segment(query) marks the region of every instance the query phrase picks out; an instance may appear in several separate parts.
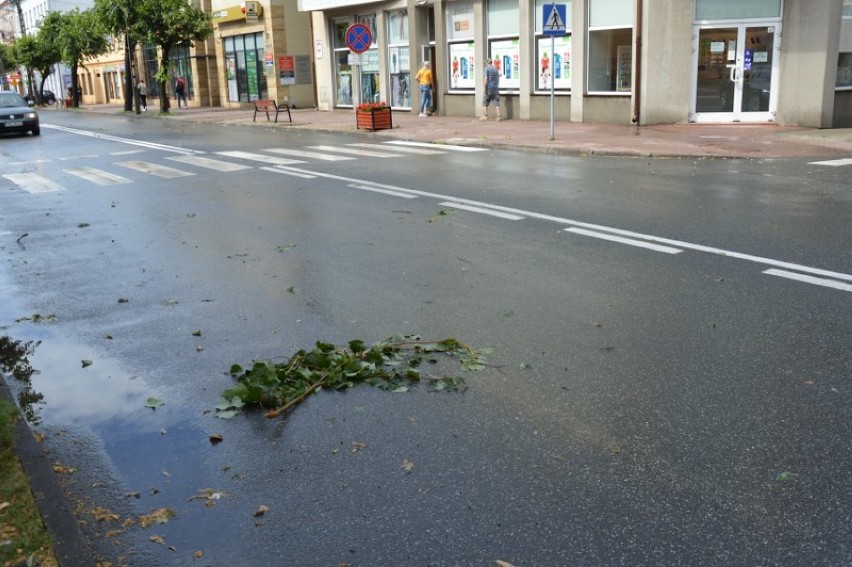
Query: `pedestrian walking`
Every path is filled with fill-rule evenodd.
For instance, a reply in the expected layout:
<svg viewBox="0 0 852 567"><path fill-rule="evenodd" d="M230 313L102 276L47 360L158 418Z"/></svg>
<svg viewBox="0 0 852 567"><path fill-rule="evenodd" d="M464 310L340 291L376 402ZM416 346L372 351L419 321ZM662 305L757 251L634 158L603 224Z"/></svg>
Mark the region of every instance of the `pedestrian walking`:
<svg viewBox="0 0 852 567"><path fill-rule="evenodd" d="M431 65L429 61L425 61L423 65L414 78L420 86L421 98L420 117L427 117L431 112L431 106L432 93L434 89L433 74L431 69Z"/></svg>
<svg viewBox="0 0 852 567"><path fill-rule="evenodd" d="M142 112L147 110L147 101L148 89L144 81L140 80L137 87L139 96L142 108Z"/></svg>
<svg viewBox="0 0 852 567"><path fill-rule="evenodd" d="M186 84L185 80L181 75L176 79L175 88L175 94L177 101L178 109L182 108L181 107L181 100L183 102L185 110L188 106L188 105L185 93L186 88Z"/></svg>
<svg viewBox="0 0 852 567"><path fill-rule="evenodd" d="M501 121L501 115L499 91L499 87L500 73L496 65L500 64L496 58L486 65L484 74L485 84L485 92L482 103L483 109L480 120L488 121L488 105L493 102L496 110L496 121Z"/></svg>

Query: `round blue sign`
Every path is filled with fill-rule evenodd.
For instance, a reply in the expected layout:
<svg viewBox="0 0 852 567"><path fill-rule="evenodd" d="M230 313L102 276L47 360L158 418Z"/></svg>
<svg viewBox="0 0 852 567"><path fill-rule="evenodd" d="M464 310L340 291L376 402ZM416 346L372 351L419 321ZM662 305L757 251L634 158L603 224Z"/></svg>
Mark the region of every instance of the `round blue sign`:
<svg viewBox="0 0 852 567"><path fill-rule="evenodd" d="M366 25L357 23L348 27L345 33L345 39L347 47L352 51L356 53L362 53L368 50L372 44L373 37L371 31Z"/></svg>

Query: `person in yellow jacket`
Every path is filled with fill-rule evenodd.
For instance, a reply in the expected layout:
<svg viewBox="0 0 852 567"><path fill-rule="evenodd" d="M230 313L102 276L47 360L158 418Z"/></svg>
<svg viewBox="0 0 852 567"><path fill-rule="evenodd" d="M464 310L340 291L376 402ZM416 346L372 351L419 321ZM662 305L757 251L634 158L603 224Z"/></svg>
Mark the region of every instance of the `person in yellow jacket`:
<svg viewBox="0 0 852 567"><path fill-rule="evenodd" d="M430 62L426 61L415 76L415 80L419 83L421 95L420 117L425 117L429 115L431 108L431 101L434 88L433 76Z"/></svg>

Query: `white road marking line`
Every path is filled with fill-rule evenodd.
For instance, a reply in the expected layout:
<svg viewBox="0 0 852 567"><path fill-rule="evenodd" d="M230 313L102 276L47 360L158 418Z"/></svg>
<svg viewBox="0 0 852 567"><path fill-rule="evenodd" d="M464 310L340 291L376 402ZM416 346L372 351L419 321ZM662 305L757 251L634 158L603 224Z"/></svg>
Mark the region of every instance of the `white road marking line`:
<svg viewBox="0 0 852 567"><path fill-rule="evenodd" d="M19 174L4 174L3 176L17 185L24 190L32 194L52 192L57 192L63 190L63 187L41 175L34 173L23 173Z"/></svg>
<svg viewBox="0 0 852 567"><path fill-rule="evenodd" d="M453 208L492 216L509 220L524 220L523 216L511 214L495 211L491 209L473 206L456 202L443 201L445 202L438 203L442 206L448 206Z"/></svg>
<svg viewBox="0 0 852 567"><path fill-rule="evenodd" d="M309 148L322 151L343 153L346 154L370 157L388 158L395 157L400 157L400 154L396 154L384 152L365 150L361 150L353 148L340 147L332 146L323 145L319 146L308 146Z"/></svg>
<svg viewBox="0 0 852 567"><path fill-rule="evenodd" d="M231 157L270 164L273 165L284 165L301 164L306 162L299 160L295 160L271 156L265 156L260 154L242 151L221 151L216 154Z"/></svg>
<svg viewBox="0 0 852 567"><path fill-rule="evenodd" d="M251 166L213 159L195 155L190 155L186 156L169 156L168 159L200 167L222 172L228 172L239 171L247 169L251 169Z"/></svg>
<svg viewBox="0 0 852 567"><path fill-rule="evenodd" d="M116 163L119 165L137 171L168 179L181 177L194 176L194 173L188 172L170 167L142 161L125 161Z"/></svg>
<svg viewBox="0 0 852 567"><path fill-rule="evenodd" d="M260 167L261 170L273 172L281 174L285 174L307 179L313 179L317 177L314 175L296 171L292 171L287 168L279 166L274 167Z"/></svg>
<svg viewBox="0 0 852 567"><path fill-rule="evenodd" d="M591 237L620 243L652 250L659 252L671 254L681 253L683 251L676 248L654 244L638 240L625 238L598 232L577 228L567 228L565 231Z"/></svg>
<svg viewBox="0 0 852 567"><path fill-rule="evenodd" d="M461 199L457 197L396 186L373 183L369 181L327 173L309 172L324 178L340 180L350 183L367 184L425 197L462 203L524 216L530 218L620 235L690 250L728 257L765 265L842 280L852 281L852 275L788 262L701 245L624 230L555 216L496 205L468 199Z"/></svg>
<svg viewBox="0 0 852 567"><path fill-rule="evenodd" d="M399 197L409 199L416 199L418 196L400 192L380 188L367 185L357 184L349 184L348 186L353 188Z"/></svg>
<svg viewBox="0 0 852 567"><path fill-rule="evenodd" d="M824 278L818 278L811 276L796 273L783 270L774 269L764 270L764 274L776 276L811 284L847 291L852 291L852 285L843 283L838 281Z"/></svg>
<svg viewBox="0 0 852 567"><path fill-rule="evenodd" d="M434 155L445 154L448 152L422 148L406 147L400 146L398 147L394 147L393 151L421 155ZM371 149L386 150L388 147L380 144L360 143L351 143L346 145Z"/></svg>
<svg viewBox="0 0 852 567"><path fill-rule="evenodd" d="M840 166L852 165L852 158L843 158L845 159L840 159L821 161L809 162L810 165L820 165L837 167Z"/></svg>
<svg viewBox="0 0 852 567"><path fill-rule="evenodd" d="M126 151L122 151L110 152L109 155L114 156L131 155L135 154L142 153L145 151L143 150L124 150Z"/></svg>
<svg viewBox="0 0 852 567"><path fill-rule="evenodd" d="M104 186L131 183L129 179L87 166L65 169L63 171L99 185Z"/></svg>
<svg viewBox="0 0 852 567"><path fill-rule="evenodd" d="M144 141L118 137L110 135L51 124L44 124L40 125L45 128L58 130L89 137L144 147L146 148L188 155L195 154L204 154L205 152L201 151Z"/></svg>
<svg viewBox="0 0 852 567"><path fill-rule="evenodd" d="M327 161L337 161L354 160L354 157L334 155L316 152L312 152L294 149L276 148L271 148L263 151L285 155L289 155L298 157L302 157L316 159Z"/></svg>
<svg viewBox="0 0 852 567"><path fill-rule="evenodd" d="M85 155L80 155L64 157L60 157L58 161L70 161L80 159L94 158L98 158L100 156L97 154L83 154Z"/></svg>
<svg viewBox="0 0 852 567"><path fill-rule="evenodd" d="M53 160L47 159L39 159L37 160L27 161L11 162L6 165L15 166L27 165L40 164L49 163Z"/></svg>
<svg viewBox="0 0 852 567"><path fill-rule="evenodd" d="M420 142L400 140L394 140L385 142L383 143L388 144L406 146L426 147L429 148L440 149L463 152L477 152L488 151L488 148L473 147L448 144L439 144L424 142Z"/></svg>

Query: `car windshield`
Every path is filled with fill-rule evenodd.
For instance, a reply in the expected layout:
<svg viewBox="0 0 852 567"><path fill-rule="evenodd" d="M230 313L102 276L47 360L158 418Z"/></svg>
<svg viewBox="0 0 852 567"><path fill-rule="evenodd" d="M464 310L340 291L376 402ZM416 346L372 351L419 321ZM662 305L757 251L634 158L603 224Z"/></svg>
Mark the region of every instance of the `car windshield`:
<svg viewBox="0 0 852 567"><path fill-rule="evenodd" d="M13 93L0 93L0 107L4 108L17 107L26 107L27 105L24 99L17 94Z"/></svg>

